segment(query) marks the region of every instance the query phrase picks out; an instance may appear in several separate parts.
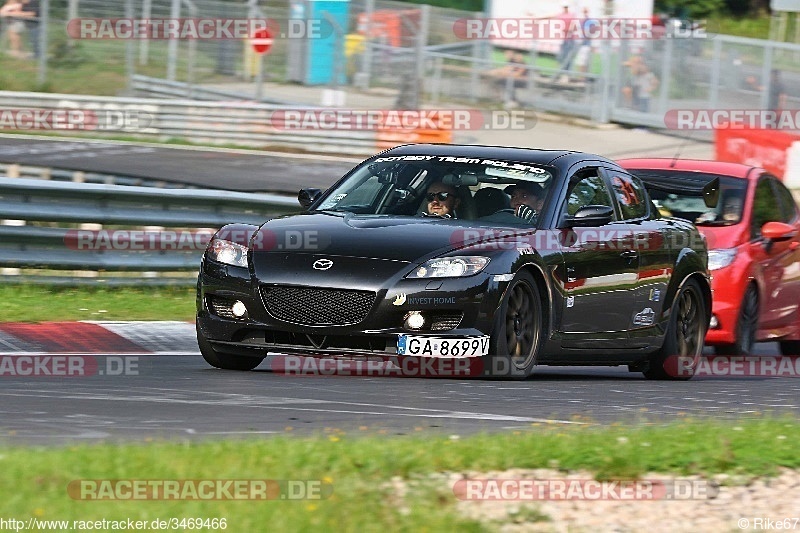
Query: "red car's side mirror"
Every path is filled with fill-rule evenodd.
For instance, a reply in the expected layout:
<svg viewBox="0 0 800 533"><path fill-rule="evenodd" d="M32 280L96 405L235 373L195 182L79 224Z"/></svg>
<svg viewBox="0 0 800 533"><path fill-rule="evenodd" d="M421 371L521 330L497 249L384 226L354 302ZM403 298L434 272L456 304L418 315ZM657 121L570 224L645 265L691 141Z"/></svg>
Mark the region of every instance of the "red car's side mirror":
<svg viewBox="0 0 800 533"><path fill-rule="evenodd" d="M776 222L768 222L762 226L761 233L766 240L773 242L785 241L793 238L796 234L794 227L788 224L780 222Z"/></svg>

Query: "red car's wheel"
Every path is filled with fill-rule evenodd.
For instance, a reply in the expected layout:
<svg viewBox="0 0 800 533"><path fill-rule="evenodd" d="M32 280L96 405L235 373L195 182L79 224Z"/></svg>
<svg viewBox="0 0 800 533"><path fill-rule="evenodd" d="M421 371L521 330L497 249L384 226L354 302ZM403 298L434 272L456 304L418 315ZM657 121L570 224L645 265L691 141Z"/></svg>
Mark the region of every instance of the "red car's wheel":
<svg viewBox="0 0 800 533"><path fill-rule="evenodd" d="M751 282L747 288L741 305L736 327L736 339L733 344L719 345L715 347L715 353L725 355L749 355L752 353L758 327L759 309L758 291L756 286Z"/></svg>

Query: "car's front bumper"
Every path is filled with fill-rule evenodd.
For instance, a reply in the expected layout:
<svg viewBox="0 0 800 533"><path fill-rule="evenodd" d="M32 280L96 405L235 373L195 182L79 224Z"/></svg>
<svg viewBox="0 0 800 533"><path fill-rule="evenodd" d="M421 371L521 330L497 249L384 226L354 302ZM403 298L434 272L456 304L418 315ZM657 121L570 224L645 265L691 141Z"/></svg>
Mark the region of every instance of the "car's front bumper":
<svg viewBox="0 0 800 533"><path fill-rule="evenodd" d="M714 296L712 303L712 315L717 319L717 325L707 331L705 342L708 345L730 344L735 342L738 317L746 283L742 283L741 278L742 274L739 270L736 264L713 271L712 288Z"/></svg>
<svg viewBox="0 0 800 533"><path fill-rule="evenodd" d="M281 320L267 310L262 290L270 284L252 279L248 270L204 261L198 282L197 313L198 332L219 352L262 357L268 353L298 354L324 356L396 356L399 335L406 334L462 339L491 334L493 319L502 293L509 281L484 273L462 278L412 280L404 278L389 280L385 286L376 288L374 301L364 319L355 324L334 326L296 323L290 320ZM241 301L247 309L246 315L240 318L218 315L213 304L219 300L230 302ZM429 318L427 327L435 323L444 329L410 330L404 326L405 319L414 310Z"/></svg>

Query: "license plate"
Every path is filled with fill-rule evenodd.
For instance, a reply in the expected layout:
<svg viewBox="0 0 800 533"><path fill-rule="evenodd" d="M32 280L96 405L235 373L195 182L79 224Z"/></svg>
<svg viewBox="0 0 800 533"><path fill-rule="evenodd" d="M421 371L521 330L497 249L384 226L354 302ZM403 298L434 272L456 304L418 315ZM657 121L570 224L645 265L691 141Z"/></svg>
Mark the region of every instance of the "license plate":
<svg viewBox="0 0 800 533"><path fill-rule="evenodd" d="M482 356L488 354L490 336L482 336L454 338L446 338L400 334L398 340L397 351L399 355L406 355L423 357L446 358L457 358Z"/></svg>

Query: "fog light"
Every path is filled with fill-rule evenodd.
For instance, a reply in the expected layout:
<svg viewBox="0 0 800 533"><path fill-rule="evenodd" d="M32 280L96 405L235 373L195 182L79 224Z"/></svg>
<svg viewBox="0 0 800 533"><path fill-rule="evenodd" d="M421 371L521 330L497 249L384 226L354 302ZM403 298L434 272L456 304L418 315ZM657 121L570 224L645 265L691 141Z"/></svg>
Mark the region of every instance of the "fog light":
<svg viewBox="0 0 800 533"><path fill-rule="evenodd" d="M715 329L719 327L719 322L716 316L712 314L712 318L711 316L709 327L712 329Z"/></svg>
<svg viewBox="0 0 800 533"><path fill-rule="evenodd" d="M407 329L418 330L422 328L425 323L425 319L419 311L412 311L407 314L405 318L405 326Z"/></svg>
<svg viewBox="0 0 800 533"><path fill-rule="evenodd" d="M237 300L232 306L231 310L234 316L240 318L244 317L247 313L247 308L243 302Z"/></svg>

